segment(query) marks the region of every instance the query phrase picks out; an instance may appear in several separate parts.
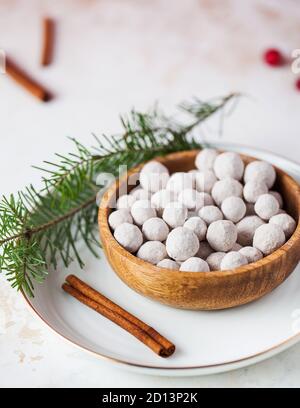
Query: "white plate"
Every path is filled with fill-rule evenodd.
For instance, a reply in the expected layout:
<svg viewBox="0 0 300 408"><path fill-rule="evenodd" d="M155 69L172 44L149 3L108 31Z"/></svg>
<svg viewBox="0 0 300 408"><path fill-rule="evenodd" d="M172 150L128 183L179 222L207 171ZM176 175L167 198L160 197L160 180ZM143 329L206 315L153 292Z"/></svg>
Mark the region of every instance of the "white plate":
<svg viewBox="0 0 300 408"><path fill-rule="evenodd" d="M270 294L259 300L247 305L223 311L187 311L170 308L140 296L125 285L114 273L103 256L101 260L95 259L86 251L86 267L82 271L74 264L69 269L51 272L43 285L35 287L35 299L30 300L26 298L27 302L38 316L58 334L75 345L92 353L96 356L134 370L158 375L197 375L221 372L258 362L284 350L300 340L300 265L284 283ZM74 273L155 328L175 343L177 347L176 353L168 359L162 359L126 332L112 323L67 295L60 289L65 276L70 273ZM300 165L267 152L235 145L218 143L218 147L237 151L267 160L282 168L300 181Z"/></svg>

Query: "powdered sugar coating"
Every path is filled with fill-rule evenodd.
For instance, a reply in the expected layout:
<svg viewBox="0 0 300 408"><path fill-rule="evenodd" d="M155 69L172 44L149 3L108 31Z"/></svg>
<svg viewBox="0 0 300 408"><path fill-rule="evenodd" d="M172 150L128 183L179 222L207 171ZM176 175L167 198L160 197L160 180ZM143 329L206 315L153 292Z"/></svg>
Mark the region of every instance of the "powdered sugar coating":
<svg viewBox="0 0 300 408"><path fill-rule="evenodd" d="M199 240L200 241L204 240L206 236L207 228L206 223L199 217L191 217L184 223L184 227L187 228L191 229L197 236Z"/></svg>
<svg viewBox="0 0 300 408"><path fill-rule="evenodd" d="M166 247L168 255L176 261L184 261L189 258L195 256L199 248L199 240L194 232L187 228L181 227L177 227L170 232L166 241Z"/></svg>
<svg viewBox="0 0 300 408"><path fill-rule="evenodd" d="M220 209L216 206L212 205L208 205L201 208L198 213L201 218L205 221L207 225L210 225L212 222L224 219L223 214Z"/></svg>
<svg viewBox="0 0 300 408"><path fill-rule="evenodd" d="M136 198L134 195L130 195L124 194L118 198L116 205L117 209L129 209L129 211L136 200Z"/></svg>
<svg viewBox="0 0 300 408"><path fill-rule="evenodd" d="M236 242L233 246L232 249L232 251L238 251L243 247L241 245Z"/></svg>
<svg viewBox="0 0 300 408"><path fill-rule="evenodd" d="M254 208L257 215L264 220L268 220L273 216L277 214L279 209L279 204L277 200L273 195L269 194L264 194L260 196L259 197L256 202Z"/></svg>
<svg viewBox="0 0 300 408"><path fill-rule="evenodd" d="M193 182L193 186L196 186L196 177L198 173L199 175L199 170L195 169L191 169L193 170L189 170L188 172L192 178Z"/></svg>
<svg viewBox="0 0 300 408"><path fill-rule="evenodd" d="M209 272L210 270L208 263L204 260L200 258L196 257L191 257L182 263L179 270L181 271L192 272Z"/></svg>
<svg viewBox="0 0 300 408"><path fill-rule="evenodd" d="M201 192L200 195L200 203L201 201L200 207L197 208L202 208L204 206L214 205L215 204L213 199L211 195L210 194L205 192Z"/></svg>
<svg viewBox="0 0 300 408"><path fill-rule="evenodd" d="M158 262L156 266L162 268L170 269L175 270L179 270L180 266L178 263L170 259L164 259L159 262Z"/></svg>
<svg viewBox="0 0 300 408"><path fill-rule="evenodd" d="M260 195L268 193L268 188L264 181L257 179L252 179L254 180L249 180L245 185L243 190L243 194L245 199L248 203L256 203L256 202Z"/></svg>
<svg viewBox="0 0 300 408"><path fill-rule="evenodd" d="M195 185L196 189L203 192L210 193L213 187L217 180L217 178L213 170L203 170L205 171L201 171L194 173Z"/></svg>
<svg viewBox="0 0 300 408"><path fill-rule="evenodd" d="M215 160L218 155L218 154L217 150L210 148L205 148L198 153L195 160L195 166L200 170L208 170L213 169L214 164Z"/></svg>
<svg viewBox="0 0 300 408"><path fill-rule="evenodd" d="M283 200L282 196L279 192L272 190L270 190L269 193L270 194L274 196L277 200L279 204L279 205L280 210L283 206Z"/></svg>
<svg viewBox="0 0 300 408"><path fill-rule="evenodd" d="M236 197L232 196L225 199L222 203L221 208L224 215L226 219L230 220L235 223L239 221L245 216L246 212L246 206L244 202L240 197Z"/></svg>
<svg viewBox="0 0 300 408"><path fill-rule="evenodd" d="M129 223L123 223L117 227L114 233L114 236L117 242L122 246L128 251L132 253L136 252L139 249L143 242L143 237L141 232L139 228L135 225L133 225Z"/></svg>
<svg viewBox="0 0 300 408"><path fill-rule="evenodd" d="M282 213L284 214L277 214L270 218L269 223L272 224L277 225L282 228L283 231L285 235L286 239L289 239L295 230L296 228L296 222L290 215Z"/></svg>
<svg viewBox="0 0 300 408"><path fill-rule="evenodd" d="M116 210L108 218L108 222L118 242L133 254L141 248L138 255L143 259L164 268L178 270L181 263L189 259L191 270L199 271L198 264L206 259L210 270L220 270L222 261L230 252L233 259L227 268L240 266L241 255L247 258L247 262L254 262L284 243L291 235L297 226L295 220L282 209L283 201L281 194L274 190L269 191L276 178L276 172L272 165L258 160L247 165L244 175L245 186L240 183L244 170L241 157L235 153L228 152L218 155L214 149L206 149L198 155L199 170L194 169L187 172L177 172L170 176L167 168L158 161L153 161L146 164L141 172L143 181L128 194L119 197ZM158 248L162 249L162 245L166 246L162 259L157 262ZM271 230L261 233L260 227L268 225ZM177 238L172 235L173 231L181 230ZM171 249L172 239L175 240L175 249ZM219 223L219 228L214 227L214 223ZM173 250L175 258L170 254ZM161 179L164 183L162 189Z"/></svg>
<svg viewBox="0 0 300 408"><path fill-rule="evenodd" d="M154 193L151 197L151 203L152 205L156 210L159 215L162 215L162 213L167 204L175 200L175 196L173 192L169 190L165 189L163 189Z"/></svg>
<svg viewBox="0 0 300 408"><path fill-rule="evenodd" d="M139 186L137 187L136 187L132 190L131 190L129 194L135 197L136 200L141 200L145 199L148 200L150 199L152 194L151 191L145 190Z"/></svg>
<svg viewBox="0 0 300 408"><path fill-rule="evenodd" d="M159 262L165 258L166 258L167 254L165 245L161 242L157 241L147 241L140 247L137 253L137 257L143 260L155 265Z"/></svg>
<svg viewBox="0 0 300 408"><path fill-rule="evenodd" d="M129 210L125 209L120 209L111 213L108 218L108 222L111 228L114 230L120 225L124 223L128 223L132 224L133 222L133 220Z"/></svg>
<svg viewBox="0 0 300 408"><path fill-rule="evenodd" d="M180 203L178 202L169 202L163 212L162 218L171 228L175 228L183 225L186 220L188 215L188 211L187 208Z"/></svg>
<svg viewBox="0 0 300 408"><path fill-rule="evenodd" d="M198 252L197 250L196 256L202 259L206 260L208 256L214 252L213 248L211 247L207 241L201 241L199 247Z"/></svg>
<svg viewBox="0 0 300 408"><path fill-rule="evenodd" d="M220 270L221 266L221 262L224 257L227 254L224 252L213 252L215 253L211 253L206 259L206 263L207 262L209 266L211 271L216 271Z"/></svg>
<svg viewBox="0 0 300 408"><path fill-rule="evenodd" d="M140 183L143 189L153 192L155 192L165 188L169 179L169 172L166 166L156 161L151 161L144 165L140 173L140 178L139 176Z"/></svg>
<svg viewBox="0 0 300 408"><path fill-rule="evenodd" d="M153 241L165 241L169 233L169 228L165 221L160 218L156 217L149 219L145 221L142 227L142 231L144 236L146 240Z"/></svg>
<svg viewBox="0 0 300 408"><path fill-rule="evenodd" d="M255 262L263 258L263 256L262 252L258 249L250 246L247 246L240 249L239 252L247 258L249 264L250 263Z"/></svg>
<svg viewBox="0 0 300 408"><path fill-rule="evenodd" d="M216 221L209 225L207 232L207 240L211 247L216 251L226 252L231 250L236 241L237 237L237 229L233 222L228 220L219 220L221 221Z"/></svg>
<svg viewBox="0 0 300 408"><path fill-rule="evenodd" d="M221 269L221 270L225 270L234 269L244 265L248 265L248 261L247 259L244 255L239 252L233 251L231 251L226 254L223 258L220 265Z"/></svg>
<svg viewBox="0 0 300 408"><path fill-rule="evenodd" d="M212 197L218 206L220 206L225 199L231 196L233 196L242 197L243 189L243 188L242 184L238 181L232 178L226 178L216 182L212 189Z"/></svg>
<svg viewBox="0 0 300 408"><path fill-rule="evenodd" d="M178 196L178 202L182 203L189 211L197 211L203 207L206 206L215 204L210 194L205 192L198 192L197 190L191 189L184 189Z"/></svg>
<svg viewBox="0 0 300 408"><path fill-rule="evenodd" d="M151 218L156 217L156 211L151 205L150 201L148 200L138 200L136 201L135 201L131 208L131 214L134 221L137 225L143 225L145 221L146 221Z"/></svg>
<svg viewBox="0 0 300 408"><path fill-rule="evenodd" d="M203 206L204 200L203 194L194 189L183 189L178 195L178 202L179 202L185 206L188 210L197 210Z"/></svg>
<svg viewBox="0 0 300 408"><path fill-rule="evenodd" d="M285 240L285 235L282 229L278 225L274 224L264 224L257 228L254 235L253 242L253 246L261 251L265 256L273 252L284 244Z"/></svg>
<svg viewBox="0 0 300 408"><path fill-rule="evenodd" d="M226 152L219 155L216 159L214 163L214 171L217 178L221 180L229 177L237 180L241 180L243 176L244 170L244 164L239 154L232 152Z"/></svg>
<svg viewBox="0 0 300 408"><path fill-rule="evenodd" d="M237 241L240 245L245 246L251 246L253 241L254 234L257 228L264 224L264 221L260 218L258 216L254 215L255 216L248 216L243 219L237 223Z"/></svg>
<svg viewBox="0 0 300 408"><path fill-rule="evenodd" d="M273 186L276 178L276 173L274 168L271 164L264 161L261 161L257 160L248 164L245 169L244 177L245 183L246 183L251 180L258 179L265 182L265 183L269 189Z"/></svg>
<svg viewBox="0 0 300 408"><path fill-rule="evenodd" d="M193 189L194 187L194 179L192 174L190 173L180 172L176 172L171 175L169 180L165 188L177 194L181 193L183 189Z"/></svg>
<svg viewBox="0 0 300 408"><path fill-rule="evenodd" d="M188 212L188 216L187 219L194 217L197 217L198 215L198 211L193 210L189 210Z"/></svg>

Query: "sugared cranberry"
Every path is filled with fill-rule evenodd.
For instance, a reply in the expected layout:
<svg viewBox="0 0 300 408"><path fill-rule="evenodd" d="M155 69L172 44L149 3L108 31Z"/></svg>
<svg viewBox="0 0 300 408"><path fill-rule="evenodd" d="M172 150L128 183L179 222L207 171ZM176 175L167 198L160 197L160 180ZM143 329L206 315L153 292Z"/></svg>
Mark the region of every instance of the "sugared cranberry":
<svg viewBox="0 0 300 408"><path fill-rule="evenodd" d="M277 49L273 48L265 51L264 55L264 59L267 64L273 66L279 66L283 65L284 61L284 59L282 53Z"/></svg>
<svg viewBox="0 0 300 408"><path fill-rule="evenodd" d="M295 83L296 88L299 92L300 90L300 78L298 78Z"/></svg>

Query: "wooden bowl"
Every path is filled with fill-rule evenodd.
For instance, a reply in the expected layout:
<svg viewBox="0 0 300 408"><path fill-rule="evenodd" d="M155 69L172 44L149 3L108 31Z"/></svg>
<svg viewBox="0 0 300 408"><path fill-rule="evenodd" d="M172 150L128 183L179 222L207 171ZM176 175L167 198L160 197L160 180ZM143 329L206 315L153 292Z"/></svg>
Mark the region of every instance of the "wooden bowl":
<svg viewBox="0 0 300 408"><path fill-rule="evenodd" d="M144 296L174 307L186 309L204 310L223 309L245 304L263 296L271 291L279 285L289 276L296 266L300 258L300 188L297 182L280 169L276 168L277 174L276 188L283 195L287 212L297 220L297 227L291 238L280 248L273 253L254 263L233 270L205 272L182 272L156 267L138 258L127 251L115 240L108 224L108 217L112 209L112 204L120 189L127 185L128 178L139 172L141 165L131 171L108 189L104 195L100 205L98 218L103 249L111 266L118 275L128 286ZM198 151L191 151L172 154L162 158L157 159L165 165L171 173L177 171L187 171L194 168L195 157ZM256 160L250 157L241 155L245 163Z"/></svg>

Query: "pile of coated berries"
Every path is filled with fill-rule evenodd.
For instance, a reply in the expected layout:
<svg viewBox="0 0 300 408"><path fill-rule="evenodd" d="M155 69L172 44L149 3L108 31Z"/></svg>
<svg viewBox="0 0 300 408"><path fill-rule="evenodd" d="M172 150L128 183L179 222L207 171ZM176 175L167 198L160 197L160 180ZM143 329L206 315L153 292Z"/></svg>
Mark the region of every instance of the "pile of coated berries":
<svg viewBox="0 0 300 408"><path fill-rule="evenodd" d="M127 195L123 195L117 200L116 209L110 215L108 221L116 240L128 251L140 258L159 267L183 271L200 272L232 269L258 260L274 251L285 243L296 229L296 221L283 210L283 200L281 194L273 189L276 177L276 171L272 165L263 161L254 161L245 166L239 154L232 152L220 153L214 149L207 148L199 152L195 161L195 169L188 172L176 172L170 175L167 168L157 161L148 162L142 169L139 176L140 185L136 187Z"/></svg>

